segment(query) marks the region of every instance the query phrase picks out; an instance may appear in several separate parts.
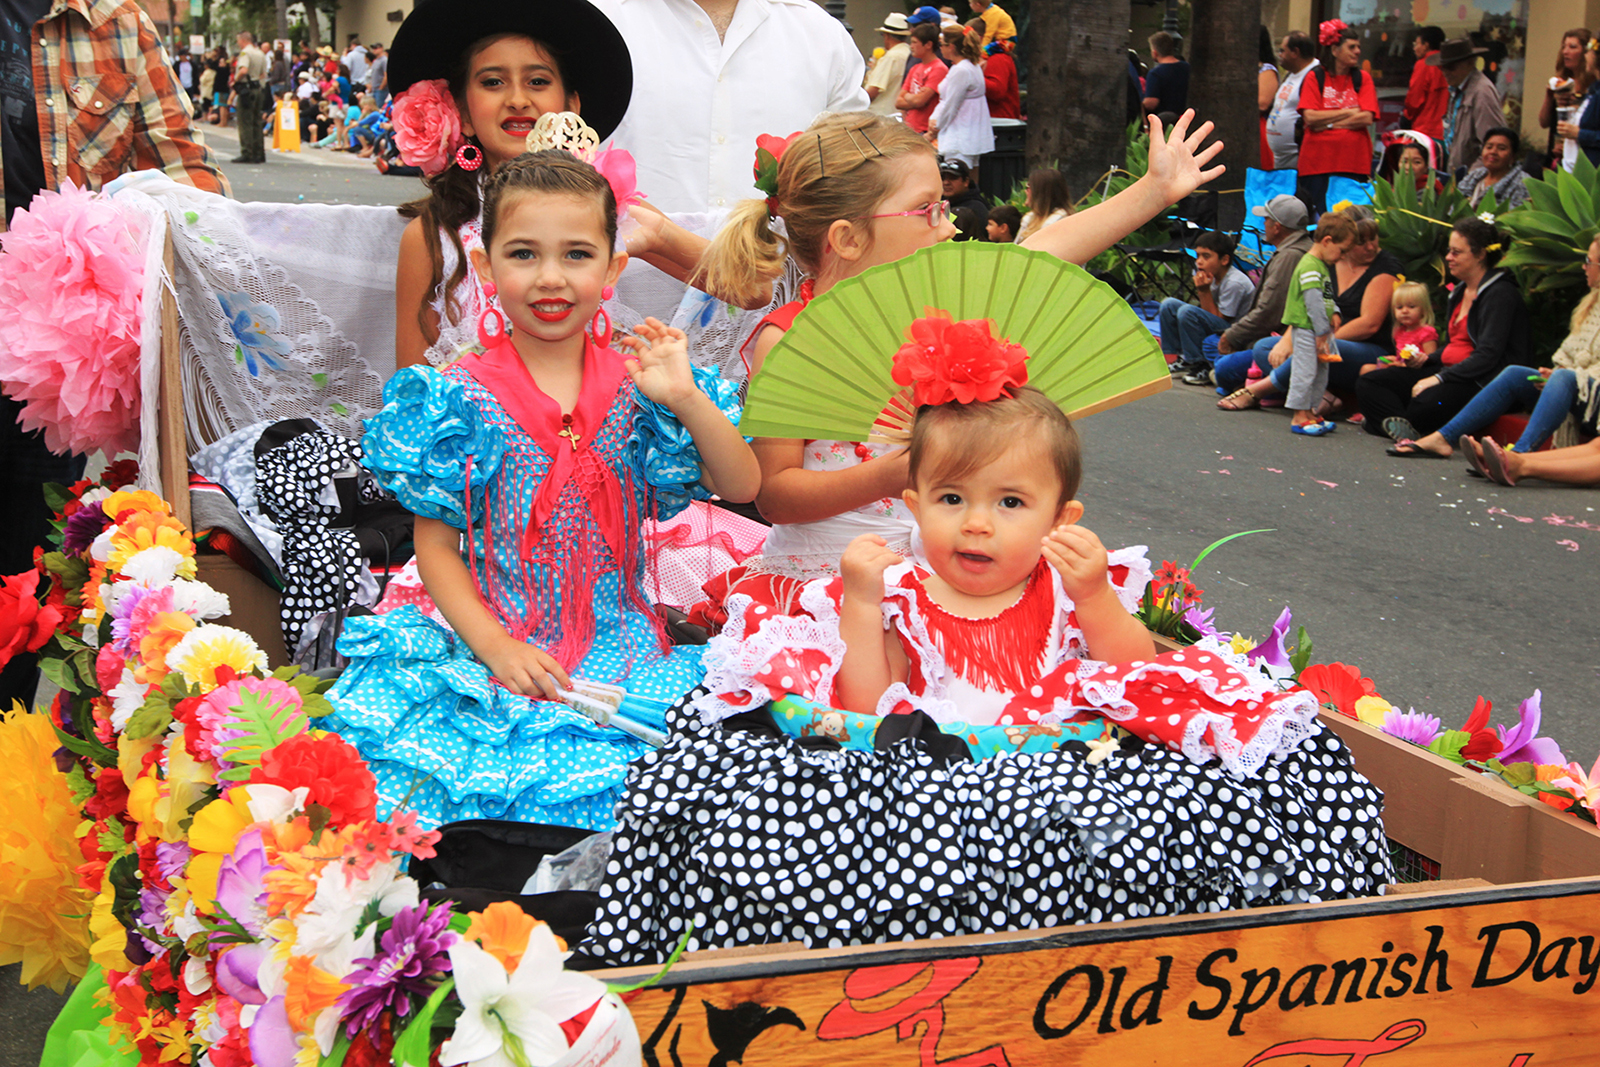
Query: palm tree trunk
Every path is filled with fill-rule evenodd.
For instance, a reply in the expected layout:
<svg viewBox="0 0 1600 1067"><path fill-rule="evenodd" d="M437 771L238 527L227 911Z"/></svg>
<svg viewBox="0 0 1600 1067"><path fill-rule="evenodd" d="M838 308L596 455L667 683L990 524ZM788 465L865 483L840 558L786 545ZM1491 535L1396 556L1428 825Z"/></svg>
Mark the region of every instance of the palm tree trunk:
<svg viewBox="0 0 1600 1067"><path fill-rule="evenodd" d="M1191 66L1189 101L1199 119L1215 122L1215 136L1226 145L1216 161L1226 165L1227 173L1207 188L1223 193L1218 199L1218 227L1228 231L1237 231L1243 220L1243 188L1246 168L1260 165L1260 127L1256 99L1260 6L1258 0L1193 0L1193 16L1187 44Z"/></svg>
<svg viewBox="0 0 1600 1067"><path fill-rule="evenodd" d="M275 0L276 28L276 39L289 40L288 0Z"/></svg>
<svg viewBox="0 0 1600 1067"><path fill-rule="evenodd" d="M1125 153L1129 0L1030 0L1027 156L1029 168L1058 165L1076 199L1110 167L1122 165Z"/></svg>

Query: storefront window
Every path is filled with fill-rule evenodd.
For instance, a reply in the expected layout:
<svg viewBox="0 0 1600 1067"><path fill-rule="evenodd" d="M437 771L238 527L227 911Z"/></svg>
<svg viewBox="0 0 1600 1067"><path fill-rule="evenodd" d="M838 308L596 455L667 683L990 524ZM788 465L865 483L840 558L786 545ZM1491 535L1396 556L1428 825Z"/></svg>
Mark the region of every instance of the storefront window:
<svg viewBox="0 0 1600 1067"><path fill-rule="evenodd" d="M1410 44L1415 29L1425 25L1439 26L1447 40L1465 37L1486 51L1480 67L1498 89L1510 128L1521 129L1524 95L1526 22L1530 0L1322 0L1320 20L1339 18L1361 35L1363 66L1372 71L1380 99L1379 132L1391 130L1400 126L1403 101L1416 60Z"/></svg>

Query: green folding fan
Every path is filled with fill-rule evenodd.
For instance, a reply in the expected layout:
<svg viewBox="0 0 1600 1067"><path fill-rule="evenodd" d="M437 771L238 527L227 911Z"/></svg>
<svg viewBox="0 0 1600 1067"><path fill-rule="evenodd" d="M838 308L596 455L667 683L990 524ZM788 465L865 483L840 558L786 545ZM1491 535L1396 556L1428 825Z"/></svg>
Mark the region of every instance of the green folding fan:
<svg viewBox="0 0 1600 1067"><path fill-rule="evenodd" d="M747 436L847 440L902 440L913 415L908 391L891 380L891 360L906 339L907 326L932 308L949 312L955 320L992 319L996 335L1028 350L1029 381L1075 418L1104 410L1171 387L1167 364L1149 330L1115 292L1082 269L1050 255L1007 244L946 242L844 281L813 301L769 354L751 384L740 428Z"/></svg>

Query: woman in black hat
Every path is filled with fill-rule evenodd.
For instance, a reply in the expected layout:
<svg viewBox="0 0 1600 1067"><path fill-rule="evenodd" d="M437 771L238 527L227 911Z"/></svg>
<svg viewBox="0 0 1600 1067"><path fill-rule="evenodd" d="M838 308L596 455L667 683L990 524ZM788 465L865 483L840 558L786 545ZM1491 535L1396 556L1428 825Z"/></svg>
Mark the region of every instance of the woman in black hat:
<svg viewBox="0 0 1600 1067"><path fill-rule="evenodd" d="M395 140L403 161L422 170L429 194L400 209L412 221L402 236L396 284L396 362L399 367L421 363L447 364L477 341L476 324L493 300L467 266L469 249L480 244L480 185L497 167L521 154L536 119L549 112L576 111L603 142L620 124L632 94L631 55L617 28L587 0L524 0L514 5L495 0L423 0L397 31L388 66ZM628 213L639 225L628 238L629 252L682 279L694 270L706 242L685 232L648 205L634 204Z"/></svg>

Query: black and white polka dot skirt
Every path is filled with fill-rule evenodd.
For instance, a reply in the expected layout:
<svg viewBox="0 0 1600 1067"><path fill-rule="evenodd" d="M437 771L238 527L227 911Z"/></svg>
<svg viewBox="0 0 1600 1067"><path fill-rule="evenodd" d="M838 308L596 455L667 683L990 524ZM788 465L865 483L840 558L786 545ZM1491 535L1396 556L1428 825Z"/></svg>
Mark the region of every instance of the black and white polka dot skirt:
<svg viewBox="0 0 1600 1067"><path fill-rule="evenodd" d="M1343 741L1318 723L1299 747L1246 780L1132 738L1101 763L1089 763L1087 745L945 765L908 740L886 751L818 751L784 738L724 729L673 709L671 742L632 764L597 914L582 953L619 966L663 961L692 923L691 950L789 941L819 948L1317 901L1376 894L1392 879L1379 790L1355 770Z"/></svg>

